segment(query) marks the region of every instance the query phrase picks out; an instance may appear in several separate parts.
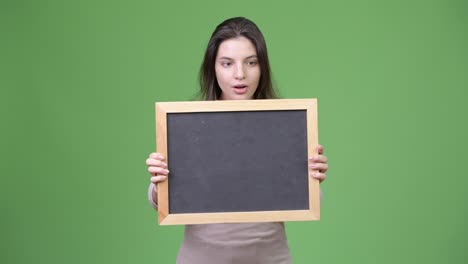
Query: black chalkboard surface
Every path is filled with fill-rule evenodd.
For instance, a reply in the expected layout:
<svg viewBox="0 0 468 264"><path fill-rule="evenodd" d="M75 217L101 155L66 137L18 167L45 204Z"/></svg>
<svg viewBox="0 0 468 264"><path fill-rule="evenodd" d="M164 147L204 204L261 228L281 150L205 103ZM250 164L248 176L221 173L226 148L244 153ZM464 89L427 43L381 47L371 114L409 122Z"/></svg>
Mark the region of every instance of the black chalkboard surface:
<svg viewBox="0 0 468 264"><path fill-rule="evenodd" d="M156 103L157 141L158 151L166 156L170 173L167 181L158 184L159 216L159 224L185 224L278 221L319 220L318 182L309 177L307 158L312 154L317 144L316 99L269 100L190 102Z"/></svg>

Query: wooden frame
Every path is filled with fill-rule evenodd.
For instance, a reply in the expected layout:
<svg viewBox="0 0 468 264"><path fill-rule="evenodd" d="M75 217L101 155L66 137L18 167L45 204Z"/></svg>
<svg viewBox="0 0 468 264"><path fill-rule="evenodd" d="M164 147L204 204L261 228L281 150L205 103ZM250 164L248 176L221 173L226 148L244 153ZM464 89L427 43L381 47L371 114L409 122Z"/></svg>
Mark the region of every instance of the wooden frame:
<svg viewBox="0 0 468 264"><path fill-rule="evenodd" d="M307 148L308 156L317 154L318 138L317 105L317 99L270 99L266 100L195 101L185 102L161 102L155 104L156 118L156 134L157 152L161 153L166 157L166 161L169 166L171 157L168 157L167 140L167 114L172 113L205 112L244 111L287 110L306 110L307 134ZM316 220L320 220L320 196L319 181L310 176L312 170L309 170L308 184L309 194L309 210L258 211L254 212L238 212L204 213L170 214L169 210L169 198L168 187L170 183L170 174L168 180L158 183L158 221L160 225L204 224L209 223L229 223L252 222L298 221Z"/></svg>

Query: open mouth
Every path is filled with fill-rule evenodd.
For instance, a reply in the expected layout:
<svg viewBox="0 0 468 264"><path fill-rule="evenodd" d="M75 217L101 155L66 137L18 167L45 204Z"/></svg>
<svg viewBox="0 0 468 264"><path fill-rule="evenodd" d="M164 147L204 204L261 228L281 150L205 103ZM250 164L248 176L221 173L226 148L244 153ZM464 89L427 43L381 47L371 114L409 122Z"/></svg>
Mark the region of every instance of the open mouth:
<svg viewBox="0 0 468 264"><path fill-rule="evenodd" d="M233 86L234 90L235 93L238 94L243 94L247 92L247 87L249 86L245 85L241 84L243 85L235 85Z"/></svg>

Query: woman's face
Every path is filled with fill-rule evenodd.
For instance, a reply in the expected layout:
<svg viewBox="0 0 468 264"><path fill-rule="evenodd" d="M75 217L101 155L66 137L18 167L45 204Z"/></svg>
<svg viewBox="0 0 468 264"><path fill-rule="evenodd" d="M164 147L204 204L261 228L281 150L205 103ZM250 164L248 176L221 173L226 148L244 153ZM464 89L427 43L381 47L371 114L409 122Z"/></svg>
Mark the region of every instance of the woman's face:
<svg viewBox="0 0 468 264"><path fill-rule="evenodd" d="M253 96L258 86L260 78L260 66L258 63L257 55L255 47L250 40L244 37L239 37L237 38L229 39L222 42L219 47L215 63L215 71L218 84L222 91L221 98L223 100L239 100L252 99Z"/></svg>

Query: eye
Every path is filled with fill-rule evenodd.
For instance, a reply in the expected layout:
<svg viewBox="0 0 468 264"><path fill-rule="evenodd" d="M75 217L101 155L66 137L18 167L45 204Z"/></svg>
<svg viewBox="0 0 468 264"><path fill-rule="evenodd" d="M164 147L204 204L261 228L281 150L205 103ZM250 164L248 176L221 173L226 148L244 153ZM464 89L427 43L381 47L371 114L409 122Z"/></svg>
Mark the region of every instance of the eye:
<svg viewBox="0 0 468 264"><path fill-rule="evenodd" d="M232 66L232 62L221 62L221 65L224 67L228 67Z"/></svg>
<svg viewBox="0 0 468 264"><path fill-rule="evenodd" d="M249 61L246 63L250 66L254 66L258 65L258 61L256 60L251 60L253 61Z"/></svg>

